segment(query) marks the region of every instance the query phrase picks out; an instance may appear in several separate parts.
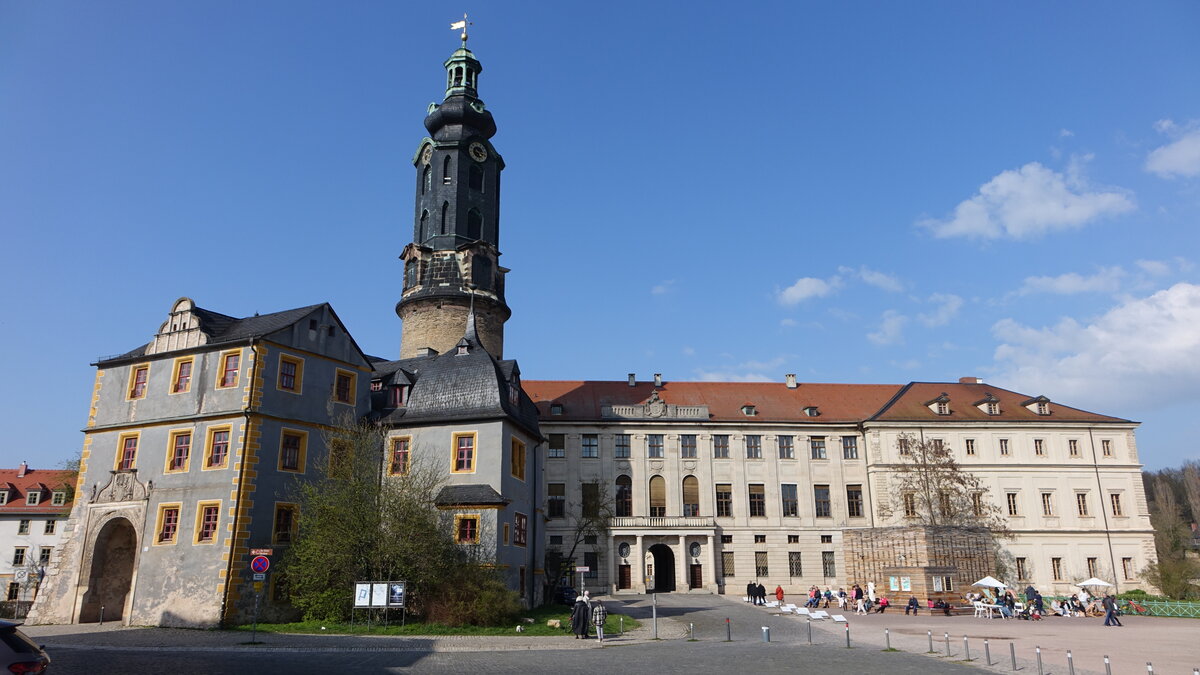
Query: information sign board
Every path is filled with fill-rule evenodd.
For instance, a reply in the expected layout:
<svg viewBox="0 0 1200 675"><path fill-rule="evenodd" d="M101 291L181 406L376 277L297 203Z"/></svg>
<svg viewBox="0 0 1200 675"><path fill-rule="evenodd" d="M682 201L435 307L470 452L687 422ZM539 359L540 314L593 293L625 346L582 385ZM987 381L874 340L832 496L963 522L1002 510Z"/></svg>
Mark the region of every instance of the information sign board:
<svg viewBox="0 0 1200 675"><path fill-rule="evenodd" d="M359 608L366 608L371 606L370 600L371 598L371 583L355 583L355 592L354 607Z"/></svg>

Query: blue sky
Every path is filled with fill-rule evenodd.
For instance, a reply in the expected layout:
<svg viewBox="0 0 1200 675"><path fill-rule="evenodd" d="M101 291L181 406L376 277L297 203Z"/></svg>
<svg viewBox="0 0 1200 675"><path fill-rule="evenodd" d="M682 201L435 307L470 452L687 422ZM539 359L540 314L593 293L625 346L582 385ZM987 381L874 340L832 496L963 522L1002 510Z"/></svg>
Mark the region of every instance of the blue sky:
<svg viewBox="0 0 1200 675"><path fill-rule="evenodd" d="M1152 469L1199 457L1200 351L1200 39L1200 5L1193 2L597 3L203 2L9 2L0 6L0 225L4 232L0 402L7 431L0 464L52 467L79 450L97 356L123 352L148 340L178 296L239 317L329 300L367 353L394 358L399 344L400 249L411 239L415 152L427 104L443 97L443 61L458 44L448 22L471 12L471 47L484 65L479 92L499 122L495 145L505 158L500 239L513 315L506 330L506 356L519 359L525 379L623 379L628 372L677 380L776 380L793 371L802 381L903 383L972 377L1075 406L1141 421L1141 459Z"/></svg>

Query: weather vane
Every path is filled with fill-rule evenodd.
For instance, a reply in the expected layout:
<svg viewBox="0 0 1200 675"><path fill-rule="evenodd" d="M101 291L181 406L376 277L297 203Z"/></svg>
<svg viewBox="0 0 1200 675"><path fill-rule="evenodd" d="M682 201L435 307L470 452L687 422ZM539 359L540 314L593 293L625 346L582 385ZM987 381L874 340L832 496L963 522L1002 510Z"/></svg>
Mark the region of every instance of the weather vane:
<svg viewBox="0 0 1200 675"><path fill-rule="evenodd" d="M460 37L464 45L464 47L468 39L467 26L474 24L467 20L467 15L465 12L462 20L454 22L450 25L451 30L462 30Z"/></svg>

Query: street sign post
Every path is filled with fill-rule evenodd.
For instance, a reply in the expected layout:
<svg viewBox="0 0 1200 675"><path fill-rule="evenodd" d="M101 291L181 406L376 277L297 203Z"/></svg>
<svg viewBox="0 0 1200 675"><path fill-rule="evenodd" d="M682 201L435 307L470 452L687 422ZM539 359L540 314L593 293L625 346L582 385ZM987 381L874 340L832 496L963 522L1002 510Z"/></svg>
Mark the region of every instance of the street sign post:
<svg viewBox="0 0 1200 675"><path fill-rule="evenodd" d="M261 593L266 574L270 566L270 560L266 556L271 554L271 549L256 549L252 551L254 555L250 563L250 567L253 572L253 585L255 593L255 600L254 615L251 644L256 643L257 622L259 611ZM266 551L265 555L261 552Z"/></svg>

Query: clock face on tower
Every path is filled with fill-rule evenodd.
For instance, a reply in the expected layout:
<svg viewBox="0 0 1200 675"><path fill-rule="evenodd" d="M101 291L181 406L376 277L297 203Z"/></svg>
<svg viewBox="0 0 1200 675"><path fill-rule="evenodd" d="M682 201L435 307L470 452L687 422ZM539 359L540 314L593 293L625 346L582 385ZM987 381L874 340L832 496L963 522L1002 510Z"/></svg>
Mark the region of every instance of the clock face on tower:
<svg viewBox="0 0 1200 675"><path fill-rule="evenodd" d="M478 162L482 162L486 160L488 156L488 151L481 143L475 142L470 144L469 149L469 153L472 158L473 159Z"/></svg>

